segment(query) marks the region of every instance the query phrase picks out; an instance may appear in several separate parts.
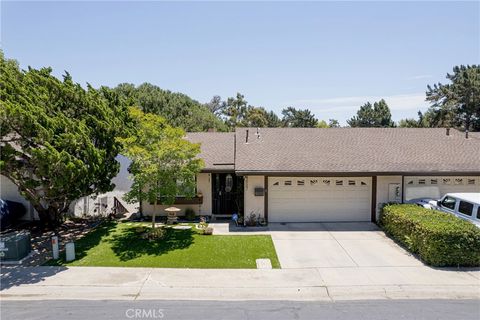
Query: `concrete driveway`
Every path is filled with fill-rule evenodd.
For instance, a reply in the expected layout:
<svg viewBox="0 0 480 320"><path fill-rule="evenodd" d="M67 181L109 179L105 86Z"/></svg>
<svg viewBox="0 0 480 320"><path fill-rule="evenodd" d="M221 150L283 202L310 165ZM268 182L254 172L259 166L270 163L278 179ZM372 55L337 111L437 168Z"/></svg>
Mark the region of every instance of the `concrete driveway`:
<svg viewBox="0 0 480 320"><path fill-rule="evenodd" d="M278 256L282 268L331 268L354 267L399 267L422 266L421 262L384 235L374 223L289 223L285 224L275 223L270 223L269 228Z"/></svg>

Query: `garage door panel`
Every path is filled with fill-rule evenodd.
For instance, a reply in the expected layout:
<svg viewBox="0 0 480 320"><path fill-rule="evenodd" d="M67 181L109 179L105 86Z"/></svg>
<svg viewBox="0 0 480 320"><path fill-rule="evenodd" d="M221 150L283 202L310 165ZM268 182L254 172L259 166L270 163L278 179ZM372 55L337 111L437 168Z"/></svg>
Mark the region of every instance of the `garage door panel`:
<svg viewBox="0 0 480 320"><path fill-rule="evenodd" d="M405 195L404 199L408 201L413 199L426 198L438 199L447 193L464 192L480 192L480 177L476 176L407 176L404 178L405 182Z"/></svg>
<svg viewBox="0 0 480 320"><path fill-rule="evenodd" d="M370 221L371 195L371 178L323 178L319 177L305 178L300 178L287 177L283 178L275 178L269 181L269 220L272 222L311 222L334 221ZM296 184L298 180L301 180L301 185Z"/></svg>

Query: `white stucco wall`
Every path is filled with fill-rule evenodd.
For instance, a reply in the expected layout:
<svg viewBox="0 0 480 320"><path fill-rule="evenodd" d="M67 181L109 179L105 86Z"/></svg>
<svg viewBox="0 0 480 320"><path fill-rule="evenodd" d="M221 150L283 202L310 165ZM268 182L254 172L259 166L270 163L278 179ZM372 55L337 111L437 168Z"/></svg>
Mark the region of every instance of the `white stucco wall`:
<svg viewBox="0 0 480 320"><path fill-rule="evenodd" d="M200 193L203 195L203 204L198 204L172 205L182 210L177 215L184 215L185 209L190 208L194 210L197 215L212 215L212 196L211 177L211 173L199 173L197 176L197 194ZM154 207L155 206L146 201L142 202L143 215L151 215L155 211L156 215L161 216L166 216L165 209L171 206L157 205L155 209Z"/></svg>
<svg viewBox="0 0 480 320"><path fill-rule="evenodd" d="M132 183L132 178L128 171L128 169L132 161L123 155L119 155L115 158L120 164L119 173L112 179L112 183L116 185L113 190L106 193L79 198L79 199L71 203L69 207L70 213L76 216L86 216L84 215L95 216L99 215L103 216L110 213L113 207L115 197L121 201L122 203L130 213L137 212L139 207L139 203L128 204L123 199L124 194L130 190ZM101 206L98 204L106 204L108 207Z"/></svg>
<svg viewBox="0 0 480 320"><path fill-rule="evenodd" d="M24 205L26 211L25 215L20 218L23 220L29 220L38 219L38 215L37 213L26 199L19 193L18 188L13 182L6 177L0 174L0 198L4 200L8 200L18 202Z"/></svg>
<svg viewBox="0 0 480 320"><path fill-rule="evenodd" d="M117 155L116 159L120 164L120 168L119 172L116 177L113 178L112 181L115 185L114 191L123 192L129 192L132 184L132 180L128 171L128 169L131 163L131 160L126 157L122 155Z"/></svg>
<svg viewBox="0 0 480 320"><path fill-rule="evenodd" d="M264 196L255 196L254 191L256 187L260 187L265 188L264 183L264 176L245 176L244 185L244 214L247 218L252 212L264 218Z"/></svg>
<svg viewBox="0 0 480 320"><path fill-rule="evenodd" d="M376 199L377 205L376 203L377 221L378 221L380 213L381 208L383 203L392 202L396 200L394 195L390 194L390 184L399 184L400 192L400 198L396 201L401 202L402 196L402 176L377 176L377 190Z"/></svg>

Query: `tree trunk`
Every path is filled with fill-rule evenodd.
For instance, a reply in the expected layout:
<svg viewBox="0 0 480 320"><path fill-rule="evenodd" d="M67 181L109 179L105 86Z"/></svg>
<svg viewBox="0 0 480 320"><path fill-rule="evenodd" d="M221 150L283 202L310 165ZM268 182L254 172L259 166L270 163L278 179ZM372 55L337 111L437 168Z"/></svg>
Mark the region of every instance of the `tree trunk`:
<svg viewBox="0 0 480 320"><path fill-rule="evenodd" d="M54 206L50 206L49 208L44 208L41 206L37 206L33 205L34 208L37 212L39 216L40 224L42 228L52 229L56 230L56 228L60 225L61 221L61 216L62 212L60 212L60 210Z"/></svg>
<svg viewBox="0 0 480 320"><path fill-rule="evenodd" d="M152 216L152 229L156 228L155 227L155 223L156 211L157 202L158 200L156 199L154 203L154 206Z"/></svg>

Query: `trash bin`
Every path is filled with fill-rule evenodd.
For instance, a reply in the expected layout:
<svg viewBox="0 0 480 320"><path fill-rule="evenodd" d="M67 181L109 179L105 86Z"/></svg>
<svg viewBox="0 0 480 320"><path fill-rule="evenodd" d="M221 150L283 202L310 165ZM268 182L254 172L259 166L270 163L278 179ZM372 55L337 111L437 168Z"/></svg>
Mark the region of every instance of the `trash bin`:
<svg viewBox="0 0 480 320"><path fill-rule="evenodd" d="M67 262L75 260L75 247L74 242L68 242L67 244L66 242L65 248L66 256L66 260Z"/></svg>
<svg viewBox="0 0 480 320"><path fill-rule="evenodd" d="M18 261L22 259L28 255L31 251L31 239L30 232L26 231L21 231L17 232L13 232L5 234L0 236L0 261Z"/></svg>

